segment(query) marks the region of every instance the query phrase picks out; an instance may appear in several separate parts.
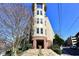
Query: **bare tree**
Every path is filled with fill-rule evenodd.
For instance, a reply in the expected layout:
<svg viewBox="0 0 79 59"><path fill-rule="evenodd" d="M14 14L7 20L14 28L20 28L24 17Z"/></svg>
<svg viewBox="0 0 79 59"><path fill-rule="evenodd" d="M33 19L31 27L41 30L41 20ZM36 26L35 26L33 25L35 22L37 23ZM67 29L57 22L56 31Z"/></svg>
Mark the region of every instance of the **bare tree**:
<svg viewBox="0 0 79 59"><path fill-rule="evenodd" d="M1 30L0 28L0 34L7 37L9 40L13 42L13 51L15 54L16 56L17 48L19 47L21 39L20 38L23 34L24 36L24 31L28 31L28 33L30 33L31 25L32 15L30 10L26 7L21 4L0 4L0 26ZM28 36L30 36L29 34Z"/></svg>

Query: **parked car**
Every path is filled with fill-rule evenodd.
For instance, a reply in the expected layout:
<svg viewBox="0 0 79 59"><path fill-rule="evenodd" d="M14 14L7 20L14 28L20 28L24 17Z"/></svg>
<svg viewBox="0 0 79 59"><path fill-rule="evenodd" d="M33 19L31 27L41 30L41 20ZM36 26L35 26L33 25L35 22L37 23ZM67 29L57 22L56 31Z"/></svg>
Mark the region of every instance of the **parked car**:
<svg viewBox="0 0 79 59"><path fill-rule="evenodd" d="M69 48L76 49L77 49L77 46L75 45L74 45Z"/></svg>

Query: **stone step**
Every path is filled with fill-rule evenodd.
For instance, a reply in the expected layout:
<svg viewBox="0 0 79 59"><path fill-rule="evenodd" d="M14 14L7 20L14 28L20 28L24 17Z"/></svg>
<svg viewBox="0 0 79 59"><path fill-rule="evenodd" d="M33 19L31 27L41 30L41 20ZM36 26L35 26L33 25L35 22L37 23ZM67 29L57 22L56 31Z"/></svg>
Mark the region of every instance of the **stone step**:
<svg viewBox="0 0 79 59"><path fill-rule="evenodd" d="M30 49L28 50L24 52L23 52L22 56L39 56L37 55L46 56L57 56L59 55L52 50L50 49L40 49L42 50L38 49Z"/></svg>

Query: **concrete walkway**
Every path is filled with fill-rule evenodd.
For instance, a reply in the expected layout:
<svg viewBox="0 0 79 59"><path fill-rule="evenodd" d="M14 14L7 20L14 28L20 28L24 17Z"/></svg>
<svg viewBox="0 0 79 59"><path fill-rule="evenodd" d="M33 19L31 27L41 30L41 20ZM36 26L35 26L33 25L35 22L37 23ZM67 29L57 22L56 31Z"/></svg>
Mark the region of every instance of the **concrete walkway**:
<svg viewBox="0 0 79 59"><path fill-rule="evenodd" d="M23 52L22 56L40 56L38 55L43 56L58 56L58 54L57 54L53 51L50 49L40 49L42 50L36 49L30 49L28 50L24 52Z"/></svg>

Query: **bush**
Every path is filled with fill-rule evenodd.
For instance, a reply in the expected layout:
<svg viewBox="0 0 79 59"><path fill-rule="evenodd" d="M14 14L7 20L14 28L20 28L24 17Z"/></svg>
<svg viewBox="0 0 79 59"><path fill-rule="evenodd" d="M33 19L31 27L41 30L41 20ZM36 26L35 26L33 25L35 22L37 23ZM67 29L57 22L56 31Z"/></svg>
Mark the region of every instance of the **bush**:
<svg viewBox="0 0 79 59"><path fill-rule="evenodd" d="M27 49L31 49L32 48L32 44L27 44Z"/></svg>
<svg viewBox="0 0 79 59"><path fill-rule="evenodd" d="M57 34L55 34L55 38L53 42L57 42L55 44L59 45L60 46L64 44L64 40Z"/></svg>
<svg viewBox="0 0 79 59"><path fill-rule="evenodd" d="M24 51L29 49L32 48L32 44L31 43L30 44L28 40L27 42L24 38L21 42L19 50Z"/></svg>
<svg viewBox="0 0 79 59"><path fill-rule="evenodd" d="M23 46L21 46L23 47L19 49L23 51L24 51L32 48L32 44L28 44L30 43L27 44Z"/></svg>
<svg viewBox="0 0 79 59"><path fill-rule="evenodd" d="M10 49L11 50L7 50L5 54L5 56L11 56L12 54L12 50Z"/></svg>
<svg viewBox="0 0 79 59"><path fill-rule="evenodd" d="M22 53L23 52L27 50L32 48L32 44L29 43L25 44L23 47L23 44L21 48L19 48L19 50L17 52L18 55L20 56Z"/></svg>
<svg viewBox="0 0 79 59"><path fill-rule="evenodd" d="M61 46L55 45L51 47L52 50L58 54L62 54L62 50L61 52L60 47Z"/></svg>

